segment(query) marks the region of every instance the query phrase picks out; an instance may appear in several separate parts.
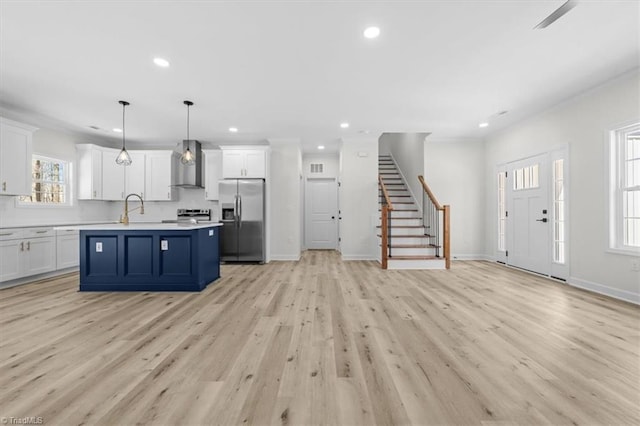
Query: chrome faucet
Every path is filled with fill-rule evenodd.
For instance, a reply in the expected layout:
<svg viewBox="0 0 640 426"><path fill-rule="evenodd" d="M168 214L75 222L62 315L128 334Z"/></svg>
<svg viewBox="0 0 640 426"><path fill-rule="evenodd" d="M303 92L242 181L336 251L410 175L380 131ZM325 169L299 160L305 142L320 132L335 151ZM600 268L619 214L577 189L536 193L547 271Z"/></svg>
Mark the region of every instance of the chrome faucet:
<svg viewBox="0 0 640 426"><path fill-rule="evenodd" d="M129 218L128 213L135 210L140 209L140 214L144 214L144 202L141 196L135 193L131 193L126 196L125 201L124 210L124 214L120 219L120 223L127 225L129 224ZM130 210L128 208L128 199L133 196L138 197L140 200L141 204L140 206Z"/></svg>

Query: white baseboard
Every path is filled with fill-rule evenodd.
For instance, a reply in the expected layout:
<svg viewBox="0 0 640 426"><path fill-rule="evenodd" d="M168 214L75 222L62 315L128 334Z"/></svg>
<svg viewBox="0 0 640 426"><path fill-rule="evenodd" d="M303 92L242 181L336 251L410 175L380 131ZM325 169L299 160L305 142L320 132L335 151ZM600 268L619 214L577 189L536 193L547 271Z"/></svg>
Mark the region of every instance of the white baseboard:
<svg viewBox="0 0 640 426"><path fill-rule="evenodd" d="M71 267L37 275L33 275L0 283L0 289L10 288L16 286L33 282L46 279L51 278L69 273L78 271L80 267Z"/></svg>
<svg viewBox="0 0 640 426"><path fill-rule="evenodd" d="M635 304L640 306L640 293L635 293L610 287L605 285L589 281L575 277L570 277L567 283L572 286L621 300Z"/></svg>
<svg viewBox="0 0 640 426"><path fill-rule="evenodd" d="M278 254L272 254L270 260L271 261L299 261L300 259L300 255L284 254L280 255Z"/></svg>
<svg viewBox="0 0 640 426"><path fill-rule="evenodd" d="M494 259L490 256L482 254L455 254L451 256L451 260L453 261L462 260L478 260L493 261Z"/></svg>

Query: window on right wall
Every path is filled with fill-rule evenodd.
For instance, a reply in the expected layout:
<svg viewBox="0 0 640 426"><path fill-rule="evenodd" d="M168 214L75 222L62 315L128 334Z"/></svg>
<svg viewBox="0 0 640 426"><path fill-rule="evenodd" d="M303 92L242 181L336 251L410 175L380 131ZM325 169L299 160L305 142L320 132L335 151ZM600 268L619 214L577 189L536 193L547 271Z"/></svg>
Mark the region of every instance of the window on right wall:
<svg viewBox="0 0 640 426"><path fill-rule="evenodd" d="M611 130L609 136L609 175L610 185L609 208L609 245L612 250L636 254L640 254L640 123L635 123L627 126Z"/></svg>

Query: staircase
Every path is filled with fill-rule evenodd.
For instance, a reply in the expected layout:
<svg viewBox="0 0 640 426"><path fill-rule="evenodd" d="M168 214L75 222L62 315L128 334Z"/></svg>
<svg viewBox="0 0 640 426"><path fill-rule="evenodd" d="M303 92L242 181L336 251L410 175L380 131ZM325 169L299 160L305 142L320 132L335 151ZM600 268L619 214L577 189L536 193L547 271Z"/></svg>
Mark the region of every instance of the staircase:
<svg viewBox="0 0 640 426"><path fill-rule="evenodd" d="M407 188L391 156L381 155L379 159L379 174L393 206L393 210L389 212L391 219L389 223L387 269L445 269L445 259L437 256L439 247L435 243L434 237L430 236L424 226L421 214L413 198ZM378 245L381 249L382 239L382 226L378 225ZM382 189L380 186L379 191L380 204L382 208Z"/></svg>

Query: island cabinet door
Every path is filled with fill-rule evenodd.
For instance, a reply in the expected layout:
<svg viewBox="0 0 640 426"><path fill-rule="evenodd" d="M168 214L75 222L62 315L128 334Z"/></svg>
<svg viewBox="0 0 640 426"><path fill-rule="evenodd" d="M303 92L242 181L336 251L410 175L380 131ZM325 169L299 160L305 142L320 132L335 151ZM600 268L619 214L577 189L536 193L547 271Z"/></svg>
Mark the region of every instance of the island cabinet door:
<svg viewBox="0 0 640 426"><path fill-rule="evenodd" d="M160 239L159 277L161 282L173 282L192 281L196 272L196 247L194 247L194 237L192 233L185 233L181 232L176 234L171 233L161 234Z"/></svg>
<svg viewBox="0 0 640 426"><path fill-rule="evenodd" d="M121 280L121 274L118 259L121 246L118 236L110 232L80 231L80 239L81 243L80 252L80 261L81 291L83 283L107 283L111 285L118 284Z"/></svg>

